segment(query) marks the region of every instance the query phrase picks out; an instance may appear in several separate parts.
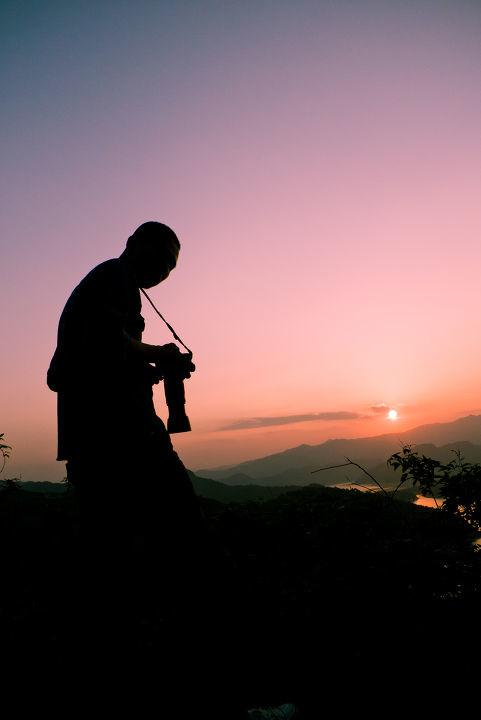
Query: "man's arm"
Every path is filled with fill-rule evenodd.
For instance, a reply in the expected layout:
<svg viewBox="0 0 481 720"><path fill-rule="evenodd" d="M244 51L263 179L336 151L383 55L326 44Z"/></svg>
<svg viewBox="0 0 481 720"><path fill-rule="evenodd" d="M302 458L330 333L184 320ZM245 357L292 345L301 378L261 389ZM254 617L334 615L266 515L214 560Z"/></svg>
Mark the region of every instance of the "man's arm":
<svg viewBox="0 0 481 720"><path fill-rule="evenodd" d="M170 366L176 355L181 353L178 346L173 343L166 344L161 346L148 344L133 338L124 330L124 334L126 341L128 351L148 363L155 363L161 370L163 366Z"/></svg>

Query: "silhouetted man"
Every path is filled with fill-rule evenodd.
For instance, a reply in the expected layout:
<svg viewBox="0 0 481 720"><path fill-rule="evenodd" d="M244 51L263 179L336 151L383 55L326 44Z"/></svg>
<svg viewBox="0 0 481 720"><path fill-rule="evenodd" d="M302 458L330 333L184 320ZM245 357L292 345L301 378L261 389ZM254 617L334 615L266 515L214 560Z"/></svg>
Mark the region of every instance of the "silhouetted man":
<svg viewBox="0 0 481 720"><path fill-rule="evenodd" d="M156 415L152 398L152 384L159 379L151 363L155 363L159 373L171 363L179 351L176 345L152 346L141 341L144 326L139 288L150 288L165 280L176 266L180 245L175 233L165 225L155 222L147 222L140 226L128 240L126 248L120 257L100 264L89 273L75 289L67 302L60 318L57 347L48 372L48 387L58 392L58 460L67 460L68 479L76 485L91 483L93 474L103 478L102 483L125 476L154 446L165 454L163 460L178 463L164 425Z"/></svg>
<svg viewBox="0 0 481 720"><path fill-rule="evenodd" d="M91 594L102 627L106 627L116 612L129 622L136 614L139 622L129 630L134 637L143 613L152 617L161 602L164 609L182 619L182 626L187 625L184 603L199 579L199 556L204 552L208 533L187 471L175 452L163 422L154 411L152 384L177 361L180 351L175 344L159 346L143 343L140 288L150 288L165 280L176 266L180 245L175 233L166 225L156 222L146 222L129 237L122 256L99 264L75 287L60 317L57 347L48 371L47 381L50 388L58 393L58 460L67 461L67 478L78 497L82 523L82 558Z"/></svg>
<svg viewBox="0 0 481 720"><path fill-rule="evenodd" d="M180 245L175 233L163 223L146 222L131 235L121 256L98 265L75 287L60 317L57 347L46 376L49 387L58 393L58 460L67 462L67 477L79 500L84 532L82 536L83 589L75 607L78 616L86 613L87 636L102 647L102 633L109 629L103 646L111 656L114 646L133 656L141 627L147 625L148 643L157 640L163 656L163 692L168 693L170 680L186 677L185 691L174 709L179 717L188 717L187 709L208 710L211 717L247 718L245 673L252 662L241 649L240 632L243 620L226 577L230 571L209 535L187 472L172 446L169 436L153 405L152 385L178 361L179 349L175 344L156 346L143 343L140 288L151 288L166 279L177 264ZM256 717L289 718L291 712L272 715L259 710ZM208 662L208 649L217 655L212 666ZM163 624L159 613L170 620Z"/></svg>

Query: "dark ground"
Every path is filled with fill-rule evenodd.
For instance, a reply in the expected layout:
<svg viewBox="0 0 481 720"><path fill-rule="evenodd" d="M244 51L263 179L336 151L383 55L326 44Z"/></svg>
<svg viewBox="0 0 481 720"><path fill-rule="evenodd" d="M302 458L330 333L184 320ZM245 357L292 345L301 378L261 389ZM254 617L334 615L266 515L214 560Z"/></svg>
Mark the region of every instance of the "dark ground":
<svg viewBox="0 0 481 720"><path fill-rule="evenodd" d="M68 668L84 689L100 679L106 688L106 671L121 665L120 677L132 678L141 669L142 685L135 685L137 693L153 692L161 703L169 666L183 681L188 694L192 672L214 687L219 680L219 663L210 663L209 637L214 635L213 625L217 616L227 637L237 625L247 634L249 667L235 667L236 682L247 688L253 704L295 701L306 719L325 716L325 707L334 703L338 710L333 717L376 706L382 689L393 698L399 694L409 698L419 684L438 696L450 685L456 694L454 675L477 667L480 630L481 557L473 548L474 535L469 527L444 513L388 500L380 495L309 486L266 501L224 504L203 498L202 505L212 531L234 562L243 601L212 615L205 607L197 612L202 647L192 654L187 643L181 659L172 659L183 639L182 623L189 608L202 608L202 599L210 595L199 581L175 612L169 603L132 602L131 589L117 612L115 595L106 609L96 598L98 579L82 573L82 536L77 504L72 492L31 492L5 484L0 490L0 539L2 551L2 585L0 599L2 656L25 676L47 670L53 684ZM112 623L110 639L96 644L106 613ZM135 586L135 578L125 571L124 586ZM86 595L95 611L85 614ZM122 695L120 679L114 693Z"/></svg>

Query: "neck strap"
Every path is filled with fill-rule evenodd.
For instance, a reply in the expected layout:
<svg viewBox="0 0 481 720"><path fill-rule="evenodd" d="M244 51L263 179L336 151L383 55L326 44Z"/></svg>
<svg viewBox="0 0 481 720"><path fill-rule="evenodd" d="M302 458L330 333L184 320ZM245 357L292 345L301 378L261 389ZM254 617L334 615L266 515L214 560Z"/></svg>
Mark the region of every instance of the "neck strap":
<svg viewBox="0 0 481 720"><path fill-rule="evenodd" d="M157 314L167 326L173 335L176 340L185 348L192 358L193 354L192 351L188 348L177 334L173 328L166 320L156 307L148 295L143 288L140 288L141 291L146 298Z"/></svg>

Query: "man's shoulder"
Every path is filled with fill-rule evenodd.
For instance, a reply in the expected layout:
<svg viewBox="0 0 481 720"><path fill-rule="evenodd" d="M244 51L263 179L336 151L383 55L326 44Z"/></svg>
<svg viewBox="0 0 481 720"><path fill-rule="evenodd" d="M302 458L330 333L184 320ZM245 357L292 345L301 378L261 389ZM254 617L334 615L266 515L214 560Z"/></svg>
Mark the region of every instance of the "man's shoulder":
<svg viewBox="0 0 481 720"><path fill-rule="evenodd" d="M118 258L113 258L99 264L89 271L74 289L66 303L63 313L80 312L84 309L102 303L106 300L116 303L116 299L139 291L134 288L122 261Z"/></svg>
<svg viewBox="0 0 481 720"><path fill-rule="evenodd" d="M100 263L87 273L74 290L72 295L81 295L100 292L101 293L106 292L110 294L116 290L125 291L126 286L132 284L132 280L129 276L125 265L120 258L113 258Z"/></svg>
<svg viewBox="0 0 481 720"><path fill-rule="evenodd" d="M124 270L120 258L112 258L97 265L87 273L87 274L79 284L80 285L86 282L93 282L100 280L111 278L115 278L123 274Z"/></svg>

